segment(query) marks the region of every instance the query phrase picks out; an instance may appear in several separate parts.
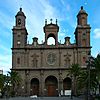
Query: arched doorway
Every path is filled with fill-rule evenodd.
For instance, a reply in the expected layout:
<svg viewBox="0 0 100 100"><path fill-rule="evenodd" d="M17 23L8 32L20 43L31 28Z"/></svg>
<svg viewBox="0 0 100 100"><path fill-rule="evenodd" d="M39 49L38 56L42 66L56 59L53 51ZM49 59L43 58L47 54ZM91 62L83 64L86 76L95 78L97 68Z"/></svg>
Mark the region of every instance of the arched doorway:
<svg viewBox="0 0 100 100"><path fill-rule="evenodd" d="M71 79L68 77L64 79L63 82L63 89L66 90L71 90Z"/></svg>
<svg viewBox="0 0 100 100"><path fill-rule="evenodd" d="M56 77L52 76L48 76L45 81L45 84L47 92L47 96L57 96L58 92L57 94L58 86L58 82Z"/></svg>
<svg viewBox="0 0 100 100"><path fill-rule="evenodd" d="M31 95L37 95L38 97L39 93L39 80L37 78L33 78L31 81Z"/></svg>

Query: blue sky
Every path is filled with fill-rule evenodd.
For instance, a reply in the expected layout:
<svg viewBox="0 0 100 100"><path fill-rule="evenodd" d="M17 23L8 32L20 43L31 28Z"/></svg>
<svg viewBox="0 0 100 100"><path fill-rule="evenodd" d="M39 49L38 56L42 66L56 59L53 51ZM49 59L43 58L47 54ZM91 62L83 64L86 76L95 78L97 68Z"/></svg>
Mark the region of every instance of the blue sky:
<svg viewBox="0 0 100 100"><path fill-rule="evenodd" d="M12 30L11 30L15 24L15 16L17 12L18 12L20 7L22 7L24 14L25 12L26 18L26 25L29 35L28 34L28 39L29 43L32 43L32 38L37 36L39 39L40 44L43 39L44 42L44 37L43 28L45 20L46 19L47 19L49 24L51 18L53 19L53 23L55 23L55 20L58 19L58 25L60 26L59 37L59 41L61 40L62 44L64 41L64 37L66 36L70 36L71 38L71 43L73 43L75 38L74 37L74 33L76 25L76 21L77 21L76 17L82 5L88 14L88 23L90 24L91 28L91 41L92 51L92 55L96 57L96 56L100 51L100 0L0 0L0 69L3 69L5 74L12 66L12 58L11 54L12 40Z"/></svg>

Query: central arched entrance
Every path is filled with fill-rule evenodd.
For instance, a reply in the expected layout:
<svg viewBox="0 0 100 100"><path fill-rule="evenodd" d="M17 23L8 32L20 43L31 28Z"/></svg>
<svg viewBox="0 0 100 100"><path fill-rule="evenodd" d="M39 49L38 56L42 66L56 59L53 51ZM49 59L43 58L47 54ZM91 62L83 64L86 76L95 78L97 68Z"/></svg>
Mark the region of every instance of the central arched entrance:
<svg viewBox="0 0 100 100"><path fill-rule="evenodd" d="M37 95L38 97L39 93L39 80L37 78L33 78L31 81L31 95Z"/></svg>
<svg viewBox="0 0 100 100"><path fill-rule="evenodd" d="M57 96L58 84L57 78L53 76L48 76L45 81L45 84L47 92L47 96Z"/></svg>

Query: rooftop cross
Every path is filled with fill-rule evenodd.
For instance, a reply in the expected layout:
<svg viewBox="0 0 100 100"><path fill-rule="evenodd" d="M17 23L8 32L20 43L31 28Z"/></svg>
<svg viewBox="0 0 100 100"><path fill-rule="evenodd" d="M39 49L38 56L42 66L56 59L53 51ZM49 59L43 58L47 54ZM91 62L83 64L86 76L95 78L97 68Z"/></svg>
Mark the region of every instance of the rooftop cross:
<svg viewBox="0 0 100 100"><path fill-rule="evenodd" d="M50 20L52 24L52 17Z"/></svg>

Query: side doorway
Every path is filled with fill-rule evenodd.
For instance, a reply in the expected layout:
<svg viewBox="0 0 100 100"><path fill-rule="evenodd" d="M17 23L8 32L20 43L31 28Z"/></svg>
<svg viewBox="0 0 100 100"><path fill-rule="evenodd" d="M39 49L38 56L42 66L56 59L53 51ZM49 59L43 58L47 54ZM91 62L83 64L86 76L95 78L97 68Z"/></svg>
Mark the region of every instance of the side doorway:
<svg viewBox="0 0 100 100"><path fill-rule="evenodd" d="M39 80L37 78L33 78L31 81L31 95L35 95L39 96Z"/></svg>

